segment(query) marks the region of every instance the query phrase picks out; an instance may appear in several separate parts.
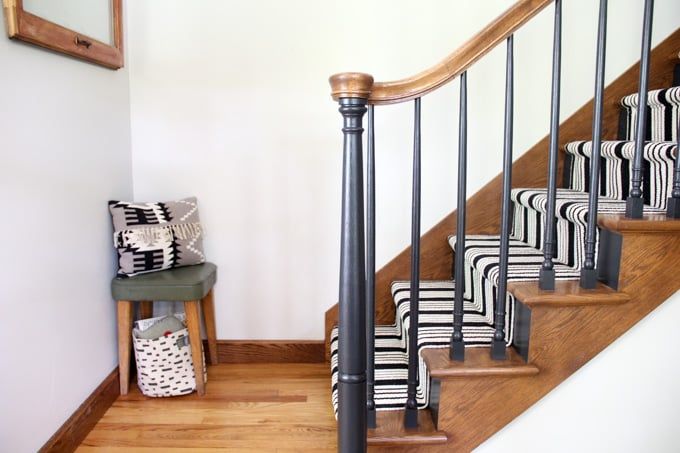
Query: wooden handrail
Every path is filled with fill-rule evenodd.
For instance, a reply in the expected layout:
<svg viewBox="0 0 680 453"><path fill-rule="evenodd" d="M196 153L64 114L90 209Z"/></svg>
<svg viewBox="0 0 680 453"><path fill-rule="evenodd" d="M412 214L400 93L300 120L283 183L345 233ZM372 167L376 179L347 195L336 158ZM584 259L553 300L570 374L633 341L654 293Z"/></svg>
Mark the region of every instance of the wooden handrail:
<svg viewBox="0 0 680 453"><path fill-rule="evenodd" d="M520 0L512 6L459 48L438 64L414 76L396 81L386 82L374 82L371 75L360 73L342 73L331 76L329 80L332 90L332 97L336 100L342 97L351 97L368 98L368 102L375 105L397 103L414 99L434 90L452 80L466 70L529 20L554 0Z"/></svg>

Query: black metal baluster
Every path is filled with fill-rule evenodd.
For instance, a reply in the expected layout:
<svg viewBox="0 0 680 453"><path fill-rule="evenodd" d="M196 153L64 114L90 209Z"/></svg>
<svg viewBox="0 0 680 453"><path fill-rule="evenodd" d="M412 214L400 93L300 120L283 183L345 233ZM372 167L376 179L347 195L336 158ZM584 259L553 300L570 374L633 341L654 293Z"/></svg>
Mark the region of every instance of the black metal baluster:
<svg viewBox="0 0 680 453"><path fill-rule="evenodd" d="M551 108L551 120L548 177L548 188L543 250L544 258L539 276L539 288L545 290L555 290L555 274L553 261L554 249L556 240L555 235L555 228L556 220L555 216L556 198L557 169L558 161L560 93L561 71L561 50L562 4L561 0L555 0L554 37L552 71Z"/></svg>
<svg viewBox="0 0 680 453"><path fill-rule="evenodd" d="M418 337L419 317L420 251L421 171L421 99L416 97L414 112L414 141L413 164L411 241L411 269L410 290L408 364L407 393L407 399L405 407L405 413L404 424L406 428L414 428L418 426L418 416L417 393L419 366Z"/></svg>
<svg viewBox="0 0 680 453"><path fill-rule="evenodd" d="M667 217L676 219L680 218L680 123L678 123L676 158L674 168L674 174L672 192L667 204Z"/></svg>
<svg viewBox="0 0 680 453"><path fill-rule="evenodd" d="M508 271L511 201L510 196L512 176L513 132L513 107L514 101L513 84L514 80L513 67L513 34L507 38L506 78L505 113L504 136L503 171L503 181L501 223L500 260L499 265L499 279L494 324L495 330L491 350L491 358L497 360L502 360L506 358L505 324L505 317L507 293L507 275Z"/></svg>
<svg viewBox="0 0 680 453"><path fill-rule="evenodd" d="M375 266L375 158L374 151L375 147L374 126L374 106L369 104L368 109L367 154L367 184L366 243L366 326L367 360L367 422L368 428L377 428L374 394L375 384Z"/></svg>
<svg viewBox="0 0 680 453"><path fill-rule="evenodd" d="M633 218L642 218L644 201L641 188L642 180L642 170L646 128L647 120L647 104L651 43L653 8L654 4L654 0L645 0L640 70L639 79L638 108L635 142L635 148L634 159L632 169L631 188L626 203L626 217Z"/></svg>
<svg viewBox="0 0 680 453"><path fill-rule="evenodd" d="M592 136L592 147L590 163L590 175L587 228L585 246L585 257L581 270L580 287L587 289L592 289L596 287L597 281L597 272L595 268L595 254L597 227L598 202L600 182L600 157L601 153L604 79L605 75L607 19L607 0L600 0L597 45L595 94Z"/></svg>
<svg viewBox="0 0 680 453"><path fill-rule="evenodd" d="M455 290L453 314L453 330L450 347L450 359L458 361L464 361L465 355L465 348L462 328L464 312L464 290L465 235L466 215L466 178L467 156L467 72L462 72L460 79L459 137L458 172L457 219L455 266Z"/></svg>
<svg viewBox="0 0 680 453"><path fill-rule="evenodd" d="M339 306L338 389L338 451L344 453L366 452L367 447L366 398L366 378L365 295L365 270L362 147L362 118L366 110L366 99L358 98L339 98L340 112L343 116L344 123L342 221Z"/></svg>

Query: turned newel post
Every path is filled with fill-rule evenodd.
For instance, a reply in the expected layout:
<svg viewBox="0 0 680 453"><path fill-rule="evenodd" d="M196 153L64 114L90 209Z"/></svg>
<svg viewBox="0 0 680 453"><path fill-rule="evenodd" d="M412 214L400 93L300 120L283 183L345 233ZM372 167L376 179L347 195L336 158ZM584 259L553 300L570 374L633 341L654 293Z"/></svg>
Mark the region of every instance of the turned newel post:
<svg viewBox="0 0 680 453"><path fill-rule="evenodd" d="M367 448L366 385L366 318L364 210L362 144L362 119L367 110L366 106L373 82L371 75L357 73L345 73L332 76L329 80L333 98L339 102L339 110L343 117L343 167L340 280L339 301L338 380L338 452L355 453L365 452Z"/></svg>

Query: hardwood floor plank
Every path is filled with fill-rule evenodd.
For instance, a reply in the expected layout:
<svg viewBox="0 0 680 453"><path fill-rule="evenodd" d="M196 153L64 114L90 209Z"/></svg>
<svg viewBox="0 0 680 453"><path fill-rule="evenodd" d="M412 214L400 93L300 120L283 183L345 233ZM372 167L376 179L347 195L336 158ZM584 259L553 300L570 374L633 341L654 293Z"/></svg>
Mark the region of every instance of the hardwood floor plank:
<svg viewBox="0 0 680 453"><path fill-rule="evenodd" d="M223 364L209 367L205 396L200 397L195 394L171 398L148 398L141 394L135 384L131 384L129 394L118 398L82 443L77 452L203 452L218 451L231 453L240 452L273 452L288 453L305 451L324 452L336 451L336 423L330 401L330 369L325 364Z"/></svg>

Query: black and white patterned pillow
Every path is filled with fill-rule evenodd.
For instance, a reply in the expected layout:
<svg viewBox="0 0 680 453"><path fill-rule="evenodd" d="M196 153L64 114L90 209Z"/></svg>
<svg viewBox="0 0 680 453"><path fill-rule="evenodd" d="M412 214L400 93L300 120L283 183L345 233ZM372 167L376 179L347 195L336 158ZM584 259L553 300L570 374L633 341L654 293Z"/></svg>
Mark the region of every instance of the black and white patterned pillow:
<svg viewBox="0 0 680 453"><path fill-rule="evenodd" d="M119 256L119 278L177 267L199 264L205 262L202 240L203 230L199 218L197 202L195 196L177 201L140 203L120 201L109 201L109 208L112 218L114 231L113 240Z"/></svg>

